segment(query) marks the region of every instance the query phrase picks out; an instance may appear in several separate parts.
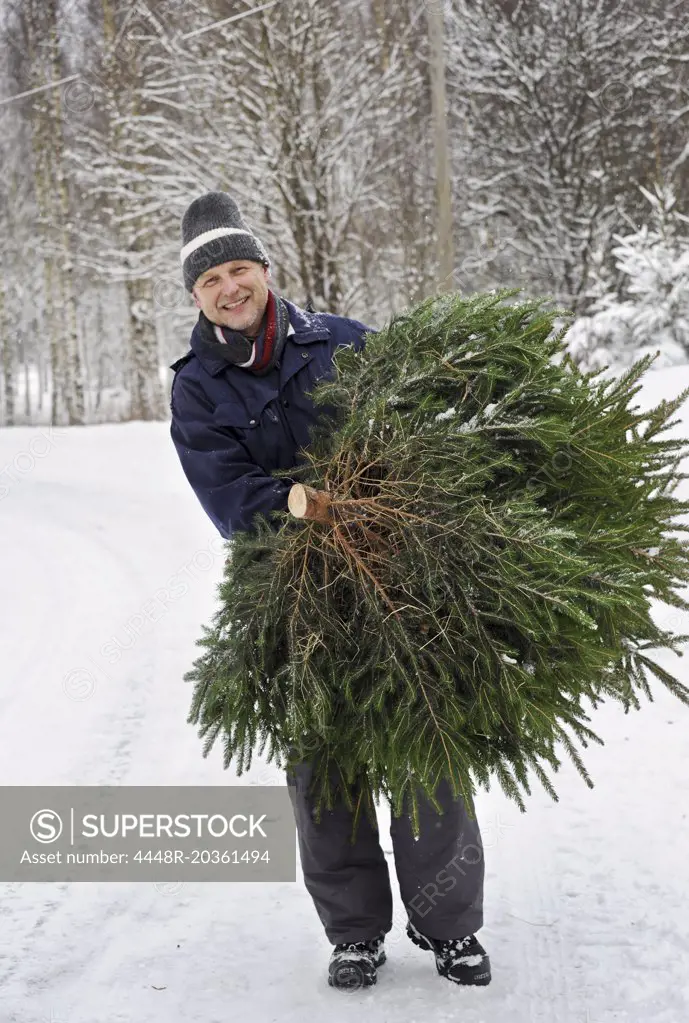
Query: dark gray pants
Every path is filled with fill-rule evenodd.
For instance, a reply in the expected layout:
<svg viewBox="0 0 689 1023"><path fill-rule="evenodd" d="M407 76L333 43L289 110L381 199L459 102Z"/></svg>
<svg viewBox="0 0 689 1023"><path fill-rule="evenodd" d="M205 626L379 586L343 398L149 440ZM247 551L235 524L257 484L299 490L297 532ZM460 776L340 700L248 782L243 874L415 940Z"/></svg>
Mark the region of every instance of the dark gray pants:
<svg viewBox="0 0 689 1023"><path fill-rule="evenodd" d="M365 812L361 812L355 844L351 844L352 816L343 803L337 803L331 812L324 808L319 825L313 819L313 804L308 795L311 772L309 764L300 764L287 772L288 789L294 810L301 861L306 886L331 943L369 940L393 929L393 908L388 866L379 842L379 831L373 829ZM425 797L419 797L420 838L414 839L409 816L391 817L390 832L401 898L410 919L422 934L438 939L453 939L476 932L483 924L484 853L478 821L469 819L463 799L454 800L449 784L443 780L436 794L444 812L441 816Z"/></svg>

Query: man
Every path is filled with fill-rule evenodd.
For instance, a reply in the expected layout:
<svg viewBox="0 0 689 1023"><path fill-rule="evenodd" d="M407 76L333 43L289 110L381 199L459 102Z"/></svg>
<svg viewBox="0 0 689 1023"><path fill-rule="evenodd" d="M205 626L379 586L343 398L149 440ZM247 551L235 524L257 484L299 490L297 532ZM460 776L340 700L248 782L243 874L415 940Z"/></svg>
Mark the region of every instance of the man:
<svg viewBox="0 0 689 1023"><path fill-rule="evenodd" d="M246 225L235 202L224 192L209 192L192 202L183 217L181 259L184 281L201 313L191 335L190 352L175 363L171 399L171 435L185 474L207 515L226 539L238 530L250 530L254 514L286 510L291 482L271 476L274 469L295 467L310 438L308 433L322 413L306 395L319 379L332 373L332 357L338 346L351 345L361 351L369 328L359 321L330 314L310 314L269 289L270 263L263 245ZM401 897L408 915L407 934L416 945L434 952L438 974L460 984L487 984L490 980L490 960L473 933L483 925L484 853L478 823L469 818L462 800L454 800L446 782L437 791L443 815L424 799L420 803L420 837L413 838L409 816L392 817L390 830ZM343 803L323 815L317 826L309 798L310 766L302 763L288 773L287 781L295 816L304 880L333 949L327 976L332 987L349 989L372 985L385 958L384 937L392 928L392 896L387 864L375 831L366 817L360 824L355 845L350 844L351 817Z"/></svg>

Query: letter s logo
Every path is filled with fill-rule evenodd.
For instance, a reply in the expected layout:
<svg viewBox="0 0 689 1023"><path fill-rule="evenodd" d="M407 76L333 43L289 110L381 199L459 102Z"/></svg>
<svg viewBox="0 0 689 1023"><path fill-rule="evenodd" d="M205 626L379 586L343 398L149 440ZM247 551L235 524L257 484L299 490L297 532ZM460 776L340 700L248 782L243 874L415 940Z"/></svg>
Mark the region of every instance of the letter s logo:
<svg viewBox="0 0 689 1023"><path fill-rule="evenodd" d="M30 824L30 832L36 841L46 844L56 841L61 835L63 828L62 820L56 812L49 809L44 809L35 813L31 819Z"/></svg>

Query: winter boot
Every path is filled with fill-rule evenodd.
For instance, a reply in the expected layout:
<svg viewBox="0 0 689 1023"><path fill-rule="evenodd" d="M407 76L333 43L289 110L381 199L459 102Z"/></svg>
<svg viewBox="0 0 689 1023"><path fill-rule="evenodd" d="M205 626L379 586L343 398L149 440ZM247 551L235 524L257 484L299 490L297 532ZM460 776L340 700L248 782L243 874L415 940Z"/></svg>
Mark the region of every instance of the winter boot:
<svg viewBox="0 0 689 1023"><path fill-rule="evenodd" d="M328 982L330 986L346 990L355 990L375 984L377 980L377 968L385 962L386 956L383 946L384 938L383 936L368 941L341 943L335 946L330 958Z"/></svg>
<svg viewBox="0 0 689 1023"><path fill-rule="evenodd" d="M409 921L407 925L407 935L412 942L421 948L434 951L436 967L439 974L456 983L467 985L488 985L491 979L490 960L484 949L473 934L465 937L448 940L433 939L424 935Z"/></svg>

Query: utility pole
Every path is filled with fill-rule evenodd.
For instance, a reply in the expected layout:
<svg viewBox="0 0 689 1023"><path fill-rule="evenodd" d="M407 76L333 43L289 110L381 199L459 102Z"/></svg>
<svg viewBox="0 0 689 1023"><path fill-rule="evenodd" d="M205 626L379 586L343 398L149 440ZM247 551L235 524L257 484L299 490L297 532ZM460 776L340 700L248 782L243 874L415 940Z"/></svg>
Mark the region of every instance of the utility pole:
<svg viewBox="0 0 689 1023"><path fill-rule="evenodd" d="M454 265L451 184L447 121L446 90L445 86L444 21L443 4L435 0L426 4L430 50L430 72L432 95L432 107L435 141L436 170L437 222L436 230L439 280L438 291L442 293L453 290L453 277Z"/></svg>

